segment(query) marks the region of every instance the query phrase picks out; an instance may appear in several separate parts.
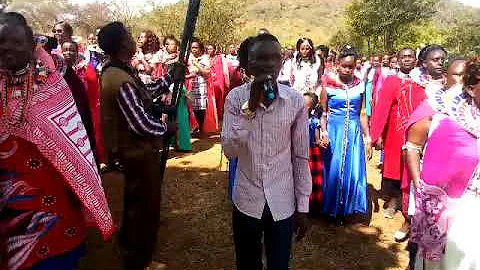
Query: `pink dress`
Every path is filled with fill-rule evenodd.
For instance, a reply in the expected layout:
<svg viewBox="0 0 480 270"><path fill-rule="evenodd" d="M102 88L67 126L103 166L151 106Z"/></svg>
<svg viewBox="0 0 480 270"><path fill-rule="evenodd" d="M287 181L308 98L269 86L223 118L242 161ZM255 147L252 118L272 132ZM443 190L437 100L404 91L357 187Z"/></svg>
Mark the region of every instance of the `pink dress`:
<svg viewBox="0 0 480 270"><path fill-rule="evenodd" d="M471 254L471 250L464 249L460 251L448 252L447 243L454 243L460 238L451 231L467 225L472 222L458 218L460 206L473 186L478 180L478 166L480 159L479 133L480 119L478 115L478 109L463 102L453 110L446 109L447 114L434 114L430 130L430 135L424 152L420 188L416 190L416 210L412 222L412 241L419 245L419 257L427 262L434 262L435 268L426 269L473 269L471 263L465 268L451 265L459 258L467 257L474 258L480 258ZM470 242L478 243L479 230L475 229L470 231L463 230L462 235L467 236ZM475 217L474 212L470 212L470 220Z"/></svg>

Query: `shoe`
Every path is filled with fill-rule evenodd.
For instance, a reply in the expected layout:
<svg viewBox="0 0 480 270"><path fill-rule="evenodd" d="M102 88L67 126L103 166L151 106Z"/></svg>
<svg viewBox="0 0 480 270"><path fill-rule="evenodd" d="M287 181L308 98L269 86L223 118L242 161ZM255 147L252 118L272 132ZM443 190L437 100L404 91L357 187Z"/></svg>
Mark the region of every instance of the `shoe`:
<svg viewBox="0 0 480 270"><path fill-rule="evenodd" d="M408 239L410 232L409 223L407 222L405 222L399 230L394 234L394 238L396 242L403 242Z"/></svg>
<svg viewBox="0 0 480 270"><path fill-rule="evenodd" d="M403 242L407 240L409 236L409 230L408 232L404 232L400 230L399 229L396 233L395 231L394 238L396 242Z"/></svg>
<svg viewBox="0 0 480 270"><path fill-rule="evenodd" d="M390 207L384 210L384 217L388 219L393 219L396 212L397 211L393 208L390 208Z"/></svg>

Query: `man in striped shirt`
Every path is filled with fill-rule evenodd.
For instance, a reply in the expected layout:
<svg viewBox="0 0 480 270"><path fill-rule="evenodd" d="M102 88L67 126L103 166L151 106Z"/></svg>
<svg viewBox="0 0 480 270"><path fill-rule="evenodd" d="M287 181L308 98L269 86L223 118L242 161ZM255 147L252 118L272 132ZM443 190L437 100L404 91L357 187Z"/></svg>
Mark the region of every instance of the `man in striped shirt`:
<svg viewBox="0 0 480 270"><path fill-rule="evenodd" d="M262 250L261 239L264 234L268 270L288 270L292 237L295 232L298 240L302 239L307 229L307 214L309 210L309 197L312 187L311 176L308 165L308 150L309 142L307 113L302 96L289 87L275 83L282 65L281 47L276 38L269 34L261 34L242 43L239 54L240 66L246 69L248 74L255 76L254 82L241 85L230 92L226 99L222 138L222 145L228 158L238 158L235 184L233 188L233 229L236 253L237 270L262 270Z"/></svg>
<svg viewBox="0 0 480 270"><path fill-rule="evenodd" d="M135 42L122 23L116 22L107 25L98 33L99 45L105 53L109 56L110 62L106 64L102 71L101 82L101 112L103 140L105 145L106 163L111 167L120 167L122 173L125 178L123 219L120 234L120 244L123 249L124 270L147 270L160 269L158 264L152 261L152 256L156 245L160 214L161 188L162 182L161 176L159 147L166 132L172 132L176 129L167 127L166 115L157 118L154 107L152 90L142 83L136 72L130 65L130 60L135 52ZM168 102L169 96L168 86L174 81L168 76L157 82L157 86L164 94L162 98L164 102ZM119 181L118 174L104 174L101 180L105 183ZM180 80L184 78L185 67L179 69L174 69L174 78Z"/></svg>

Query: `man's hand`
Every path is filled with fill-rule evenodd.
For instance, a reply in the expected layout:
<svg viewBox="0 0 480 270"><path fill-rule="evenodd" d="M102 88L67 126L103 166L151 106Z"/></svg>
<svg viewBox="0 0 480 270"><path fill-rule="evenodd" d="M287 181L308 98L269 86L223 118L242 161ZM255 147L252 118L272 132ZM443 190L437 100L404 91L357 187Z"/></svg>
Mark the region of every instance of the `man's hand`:
<svg viewBox="0 0 480 270"><path fill-rule="evenodd" d="M262 102L264 97L264 86L263 86L265 78L259 78L257 76L251 86L250 92L249 103L248 101L249 107L250 112L255 112L256 110Z"/></svg>
<svg viewBox="0 0 480 270"><path fill-rule="evenodd" d="M375 145L375 149L378 150L382 150L384 148L383 144L383 140L381 137L376 141Z"/></svg>
<svg viewBox="0 0 480 270"><path fill-rule="evenodd" d="M373 156L373 150L371 146L372 145L367 145L366 148L366 154L367 160L371 160Z"/></svg>
<svg viewBox="0 0 480 270"><path fill-rule="evenodd" d="M309 220L308 221L307 213L303 213L295 212L294 217L294 232L296 236L295 240L298 242L302 240L306 234L310 227Z"/></svg>

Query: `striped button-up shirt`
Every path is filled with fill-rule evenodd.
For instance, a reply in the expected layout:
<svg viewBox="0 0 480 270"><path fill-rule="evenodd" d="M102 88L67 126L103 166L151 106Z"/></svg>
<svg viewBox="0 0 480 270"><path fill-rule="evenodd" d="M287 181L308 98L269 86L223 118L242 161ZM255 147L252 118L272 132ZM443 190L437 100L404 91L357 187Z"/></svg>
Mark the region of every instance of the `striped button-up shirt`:
<svg viewBox="0 0 480 270"><path fill-rule="evenodd" d="M131 83L124 83L121 87L118 97L118 104L129 125L129 129L138 135L149 137L160 137L167 131L167 124L160 119L158 119L147 113L144 109L143 103L138 93L139 90ZM152 84L147 86L148 90L153 90L156 88L168 88L172 81L169 76L158 81L156 85ZM167 80L168 77L171 80Z"/></svg>
<svg viewBox="0 0 480 270"><path fill-rule="evenodd" d="M261 219L265 204L267 204L275 221L282 220L290 217L296 211L306 214L309 210L309 197L312 187L311 175L308 165L308 149L309 145L308 124L308 114L305 108L303 97L290 87L278 84L278 98L267 108L263 106L257 109L253 117L248 117L242 113L241 106L249 100L251 84L245 84L234 89L228 94L225 104L225 112L222 135L222 143L226 156L230 158L238 157L235 185L233 191L233 202L239 211L254 218Z"/></svg>

